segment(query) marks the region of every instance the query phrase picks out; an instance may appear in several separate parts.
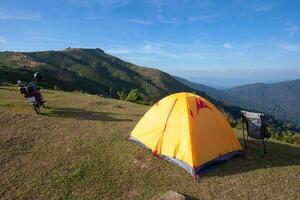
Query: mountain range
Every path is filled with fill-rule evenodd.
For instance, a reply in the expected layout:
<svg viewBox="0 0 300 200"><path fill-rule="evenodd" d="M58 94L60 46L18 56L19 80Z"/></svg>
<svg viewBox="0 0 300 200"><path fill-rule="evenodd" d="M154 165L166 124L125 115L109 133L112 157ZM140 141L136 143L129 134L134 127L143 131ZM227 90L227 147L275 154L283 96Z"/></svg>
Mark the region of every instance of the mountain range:
<svg viewBox="0 0 300 200"><path fill-rule="evenodd" d="M41 71L45 76L46 80L43 86L46 88L57 88L69 91L82 91L94 94L99 94L116 98L118 97L117 93L121 91L127 93L132 89L137 89L143 97L144 103L151 104L165 96L177 92L195 92L211 101L224 111L229 114L235 119L239 117L241 108L260 111L273 116L277 119L290 122L296 127L300 127L299 117L300 115L300 80L290 81L273 84L268 84L260 83L236 87L229 89L220 90L203 84L194 83L179 77L174 77L157 69L142 67L122 60L105 53L102 49L67 48L61 51L16 52L0 52L0 82L12 83L14 84L20 79L27 82L31 81L34 72Z"/></svg>
<svg viewBox="0 0 300 200"><path fill-rule="evenodd" d="M103 51L99 49L68 48L62 51L23 52L4 52L0 53L0 80L12 83L16 83L19 78L25 81L30 81L34 71L41 71L46 78L45 87L54 87L66 90L80 90L92 93L116 96L116 92L124 90L126 92L133 88L138 89L142 94L145 101L149 101L179 91L191 91L189 87L176 80L168 74L155 69L142 67L123 61L107 54Z"/></svg>
<svg viewBox="0 0 300 200"><path fill-rule="evenodd" d="M200 92L188 86L177 80L170 75L166 73L156 69L138 66L105 53L102 49L67 48L61 51L20 52L0 52L0 82L15 83L20 79L27 82L32 80L34 72L39 71L43 73L46 79L43 86L46 88L58 88L69 91L83 91L94 94L98 94L118 98L117 92L123 91L127 93L132 89L138 89L142 96L145 103L150 104L167 95L177 92L194 92L208 99L229 114L234 118L240 117L240 108L214 100L203 92Z"/></svg>
<svg viewBox="0 0 300 200"><path fill-rule="evenodd" d="M192 82L179 77L174 77L178 80L190 87L203 92L215 99L227 102L231 104L236 105L249 110L253 110L266 113L273 116L277 119L283 121L292 123L296 129L300 129L300 79L269 84L261 83L257 83L234 87L229 89L220 90L206 85Z"/></svg>

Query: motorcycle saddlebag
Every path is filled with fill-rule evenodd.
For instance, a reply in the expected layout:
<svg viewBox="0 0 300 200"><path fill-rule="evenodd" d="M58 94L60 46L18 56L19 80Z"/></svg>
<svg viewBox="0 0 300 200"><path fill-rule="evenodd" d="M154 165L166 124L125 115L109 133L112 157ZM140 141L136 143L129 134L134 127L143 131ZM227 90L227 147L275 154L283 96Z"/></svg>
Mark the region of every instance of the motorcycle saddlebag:
<svg viewBox="0 0 300 200"><path fill-rule="evenodd" d="M27 93L27 91L25 87L20 87L20 89L19 89L21 94L23 94Z"/></svg>
<svg viewBox="0 0 300 200"><path fill-rule="evenodd" d="M29 85L28 84L27 89L28 93L33 93L36 89L35 85L33 84Z"/></svg>

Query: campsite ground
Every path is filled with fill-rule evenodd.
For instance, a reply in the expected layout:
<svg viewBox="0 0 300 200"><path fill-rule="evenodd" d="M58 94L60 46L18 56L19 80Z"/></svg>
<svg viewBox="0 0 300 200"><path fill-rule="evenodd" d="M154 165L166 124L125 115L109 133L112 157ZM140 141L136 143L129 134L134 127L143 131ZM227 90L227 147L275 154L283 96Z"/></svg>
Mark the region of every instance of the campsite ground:
<svg viewBox="0 0 300 200"><path fill-rule="evenodd" d="M0 86L0 199L157 199L170 189L186 195L192 199L300 199L300 147L271 140L267 143L268 154L264 157L259 156L260 149L254 146L249 149L249 156L233 159L195 181L189 174L180 168L164 160L152 156L150 152L127 140L132 129L148 107L141 105L85 94L48 90L43 91L49 108L42 110L43 114L38 116L18 92L16 87ZM236 130L238 136L240 131Z"/></svg>

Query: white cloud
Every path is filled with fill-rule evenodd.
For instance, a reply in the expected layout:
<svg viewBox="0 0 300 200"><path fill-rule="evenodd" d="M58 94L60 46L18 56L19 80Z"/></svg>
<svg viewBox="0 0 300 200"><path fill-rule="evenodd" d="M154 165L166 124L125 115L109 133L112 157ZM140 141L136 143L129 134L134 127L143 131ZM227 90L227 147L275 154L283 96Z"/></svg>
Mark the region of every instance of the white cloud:
<svg viewBox="0 0 300 200"><path fill-rule="evenodd" d="M152 56L154 58L158 57L173 58L179 58L180 56L170 51L164 49L162 44L159 44L146 42L144 45L137 47L131 47L120 45L113 45L109 47L105 48L106 49L105 51L114 55L125 56L128 58L129 57L139 57L139 56L143 57L147 57L147 58Z"/></svg>
<svg viewBox="0 0 300 200"><path fill-rule="evenodd" d="M153 41L145 41L140 44L123 43L123 45L117 44L108 45L108 46L104 48L106 52L122 58L130 58L130 60L141 57L146 58L143 60L148 60L149 58L158 60L165 59L177 60L181 62L184 60L193 60L193 62L197 60L233 60L231 59L248 60L253 59L258 57L261 59L266 60L267 58L259 53L250 53L247 48L249 48L249 44L233 44L228 42L223 44L211 43L202 43L202 40L199 39L194 42L190 43L175 43L167 41L161 41L157 42ZM219 51L220 47L229 50L223 51ZM253 46L254 45L253 41L250 45ZM285 47L290 49L294 47Z"/></svg>
<svg viewBox="0 0 300 200"><path fill-rule="evenodd" d="M156 16L158 19L162 19L163 15L163 6L165 2L162 1L164 0L153 0L149 2L151 2L151 4L153 4L156 8Z"/></svg>
<svg viewBox="0 0 300 200"><path fill-rule="evenodd" d="M121 54L129 54L132 52L130 50L122 49L110 49L106 51L107 53L112 54L118 54L116 55Z"/></svg>
<svg viewBox="0 0 300 200"><path fill-rule="evenodd" d="M215 44L205 43L198 39L192 44L197 48L204 49L211 49L217 47Z"/></svg>
<svg viewBox="0 0 300 200"><path fill-rule="evenodd" d="M174 24L175 25L179 23L177 18L175 16L174 18L168 19L161 19L160 21L161 23L170 24Z"/></svg>
<svg viewBox="0 0 300 200"><path fill-rule="evenodd" d="M190 17L188 18L188 22L192 23L193 22L198 22L196 21L204 22L209 23L207 22L212 22L213 20L223 14L221 13L223 12L220 12L212 14L201 15Z"/></svg>
<svg viewBox="0 0 300 200"><path fill-rule="evenodd" d="M102 11L108 11L113 9L116 8L120 7L125 6L129 3L130 0L97 0L93 1L81 0L67 0L67 2L73 5L75 5L81 7L92 9L98 8L100 7Z"/></svg>
<svg viewBox="0 0 300 200"><path fill-rule="evenodd" d="M254 10L258 12L263 12L271 10L274 6L274 4L269 4L265 5L257 6Z"/></svg>
<svg viewBox="0 0 300 200"><path fill-rule="evenodd" d="M0 10L0 20L39 20L41 17L39 12L30 13L28 12L22 11L18 11L10 10L12 11L1 9Z"/></svg>
<svg viewBox="0 0 300 200"><path fill-rule="evenodd" d="M186 52L182 54L182 58L187 59L204 59L211 58L213 55L209 53L197 52Z"/></svg>
<svg viewBox="0 0 300 200"><path fill-rule="evenodd" d="M100 5L105 7L110 6L115 6L115 5L119 6L123 6L128 4L129 2L129 0L98 0L98 1Z"/></svg>
<svg viewBox="0 0 300 200"><path fill-rule="evenodd" d="M282 49L291 51L295 51L299 50L299 46L295 45L285 44L281 44L278 46Z"/></svg>
<svg viewBox="0 0 300 200"><path fill-rule="evenodd" d="M143 25L151 25L152 23L152 21L148 21L139 19L131 19L127 21L129 21L129 22Z"/></svg>
<svg viewBox="0 0 300 200"><path fill-rule="evenodd" d="M289 36L291 37L297 34L299 30L299 27L294 25L292 26L287 27L287 29L286 29L288 33Z"/></svg>
<svg viewBox="0 0 300 200"><path fill-rule="evenodd" d="M139 52L141 53L148 54L152 54L162 57L174 58L178 58L180 57L176 54L166 51L159 46L149 45L151 44L147 44L143 46Z"/></svg>
<svg viewBox="0 0 300 200"><path fill-rule="evenodd" d="M0 45L2 42L2 44L6 42L6 40L2 37L0 37Z"/></svg>
<svg viewBox="0 0 300 200"><path fill-rule="evenodd" d="M232 44L228 43L226 43L222 45L223 47L227 49L231 49L234 48Z"/></svg>
<svg viewBox="0 0 300 200"><path fill-rule="evenodd" d="M148 65L149 63L158 61L159 59L156 58L152 56L147 56L149 57L145 56L124 56L124 60L125 59L129 61L134 63L139 62L139 63Z"/></svg>
<svg viewBox="0 0 300 200"><path fill-rule="evenodd" d="M106 52L112 54L118 55L123 54L131 54L135 51L134 50L127 47L126 46L116 45L117 46L113 46L107 49Z"/></svg>

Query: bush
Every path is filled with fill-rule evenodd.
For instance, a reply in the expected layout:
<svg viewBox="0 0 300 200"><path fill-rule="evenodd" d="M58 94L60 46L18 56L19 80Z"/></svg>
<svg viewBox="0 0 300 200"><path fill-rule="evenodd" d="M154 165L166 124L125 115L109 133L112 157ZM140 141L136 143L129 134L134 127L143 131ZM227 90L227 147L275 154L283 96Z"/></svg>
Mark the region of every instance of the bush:
<svg viewBox="0 0 300 200"><path fill-rule="evenodd" d="M123 90L122 91L118 91L117 93L119 100L126 100L127 96L126 92Z"/></svg>
<svg viewBox="0 0 300 200"><path fill-rule="evenodd" d="M279 132L275 131L271 131L271 138L281 141L292 144L300 144L300 135L296 133L291 132L287 130L288 131Z"/></svg>
<svg viewBox="0 0 300 200"><path fill-rule="evenodd" d="M300 134L291 131L288 129L292 126L290 125L286 125L282 127L286 130L277 130L272 126L268 126L268 130L269 130L271 134L271 138L277 140L292 144L300 144ZM236 128L237 129L242 129L242 121L243 120L239 119L234 122L236 123L232 123L232 121L229 121L232 127ZM227 119L228 120L227 116L225 114L225 116ZM246 124L245 127L246 129Z"/></svg>
<svg viewBox="0 0 300 200"><path fill-rule="evenodd" d="M54 85L53 89L56 90L60 90L60 88L56 85Z"/></svg>
<svg viewBox="0 0 300 200"><path fill-rule="evenodd" d="M137 89L132 89L129 93L127 97L126 96L126 101L128 101L138 103L142 101L142 96L138 91Z"/></svg>
<svg viewBox="0 0 300 200"><path fill-rule="evenodd" d="M109 88L109 97L112 98L113 96L113 88Z"/></svg>

